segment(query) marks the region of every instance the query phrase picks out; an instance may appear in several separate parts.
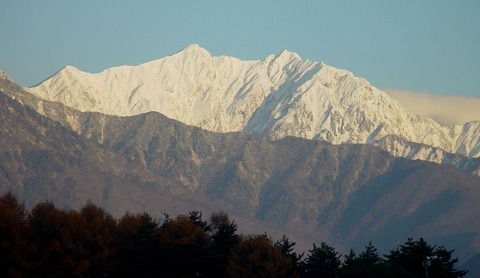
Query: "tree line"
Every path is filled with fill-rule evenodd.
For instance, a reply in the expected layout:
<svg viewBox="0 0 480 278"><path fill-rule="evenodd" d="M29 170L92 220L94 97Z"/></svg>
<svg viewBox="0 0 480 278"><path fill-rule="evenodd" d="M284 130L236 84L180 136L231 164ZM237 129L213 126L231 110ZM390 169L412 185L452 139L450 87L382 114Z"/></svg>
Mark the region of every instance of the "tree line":
<svg viewBox="0 0 480 278"><path fill-rule="evenodd" d="M241 235L237 231L237 224L224 212L213 213L206 221L198 210L172 218L165 214L160 221L147 213L135 214L127 213L117 220L103 209L91 203L78 210L60 209L50 202L40 202L28 212L12 193L6 193L0 197L0 277L340 277L464 277L468 271L455 268L458 261L453 255L453 251L441 246L432 246L422 238L415 240L411 238L382 257L370 241L358 255L352 250L342 257L334 248L325 242L313 246L308 252L300 254L294 251L295 243L285 236L275 242L266 234Z"/></svg>

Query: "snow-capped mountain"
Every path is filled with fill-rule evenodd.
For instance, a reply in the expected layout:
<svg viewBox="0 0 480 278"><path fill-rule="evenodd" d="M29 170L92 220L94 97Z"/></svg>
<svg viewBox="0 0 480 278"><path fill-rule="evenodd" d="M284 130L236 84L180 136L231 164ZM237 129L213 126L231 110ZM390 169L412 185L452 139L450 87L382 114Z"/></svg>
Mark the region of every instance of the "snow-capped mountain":
<svg viewBox="0 0 480 278"><path fill-rule="evenodd" d="M295 53L284 51L277 55L271 55L262 60L246 61L224 56L216 57L197 45L190 45L182 51L167 57L136 66L124 66L111 68L97 74L83 72L71 66L67 66L36 87L28 88L29 92L47 100L59 102L82 111L95 111L111 115L127 116L156 111L187 124L218 132L244 131L259 136L276 140L288 136L325 140L334 144L348 143L375 144L395 155L437 162L457 163L454 153L469 158L480 157L480 122L471 122L461 126L443 126L429 118L411 114L396 101L364 79L356 77L349 71L337 69L320 62L305 60Z"/></svg>

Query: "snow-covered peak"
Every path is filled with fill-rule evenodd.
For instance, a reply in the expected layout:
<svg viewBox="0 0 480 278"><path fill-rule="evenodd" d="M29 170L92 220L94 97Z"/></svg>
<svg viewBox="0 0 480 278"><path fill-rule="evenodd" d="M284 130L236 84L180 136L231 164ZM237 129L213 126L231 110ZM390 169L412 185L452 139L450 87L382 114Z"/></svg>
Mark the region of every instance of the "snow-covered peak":
<svg viewBox="0 0 480 278"><path fill-rule="evenodd" d="M337 69L320 62L304 60L297 54L286 50L276 55L271 55L260 61L244 61L227 56L215 57L195 43L174 54L142 65L111 68L97 74L84 73L72 67L67 67L38 86L28 89L31 93L46 99L60 102L82 111L96 111L108 114L126 116L155 111L182 122L218 132L244 131L260 136L275 139L291 136L325 140L335 144L348 143L375 143L390 135L403 139L385 145L391 153L405 155L399 148L405 148L405 142L413 142L426 145L452 153L457 153L471 157L480 157L480 135L478 126L448 127L440 125L431 119L411 114L397 102L362 78L357 78L350 71Z"/></svg>
<svg viewBox="0 0 480 278"><path fill-rule="evenodd" d="M191 44L179 52L173 55L178 55L190 57L195 56L211 57L211 55L208 51L197 44Z"/></svg>
<svg viewBox="0 0 480 278"><path fill-rule="evenodd" d="M282 51L277 55L276 56L277 59L286 60L301 60L302 58L297 53L293 52L290 51L285 49L285 50Z"/></svg>
<svg viewBox="0 0 480 278"><path fill-rule="evenodd" d="M297 61L302 61L302 58L297 53L286 50L282 50L281 52L275 55L270 55L266 57L266 58L262 60L263 62L268 64L271 63L275 63L283 65L291 63Z"/></svg>
<svg viewBox="0 0 480 278"><path fill-rule="evenodd" d="M51 82L54 80L61 80L62 78L75 80L84 75L89 74L89 73L81 71L75 67L70 65L67 65L58 71L53 75L45 80L41 83L39 85L43 84L46 82Z"/></svg>
<svg viewBox="0 0 480 278"><path fill-rule="evenodd" d="M72 72L80 72L80 70L75 67L70 65L67 65L63 67L61 71Z"/></svg>

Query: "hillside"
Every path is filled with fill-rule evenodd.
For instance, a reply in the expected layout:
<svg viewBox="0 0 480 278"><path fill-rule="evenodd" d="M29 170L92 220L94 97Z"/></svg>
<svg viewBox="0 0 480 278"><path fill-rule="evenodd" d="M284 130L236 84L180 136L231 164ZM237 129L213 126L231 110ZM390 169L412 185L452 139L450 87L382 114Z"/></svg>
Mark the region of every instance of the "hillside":
<svg viewBox="0 0 480 278"><path fill-rule="evenodd" d="M305 242L329 241L340 247L360 247L371 239L379 246L394 246L409 236L424 237L456 249L463 260L479 252L480 228L478 217L480 194L479 178L450 166L393 157L375 146L346 144L335 145L322 141L288 137L275 141L264 140L244 133L215 133L180 123L154 112L127 117L109 116L97 113L82 113L59 104L43 101L25 92L21 88L4 79L1 83L2 99L2 141L4 160L1 164L3 184L1 190L10 190L31 202L50 198L60 204L75 205L89 198L112 211L147 210L157 213L180 209L212 211L221 208L233 212L243 221L253 222L252 229L284 231ZM30 149L51 154L43 159L31 159ZM43 111L47 118L30 109L29 105ZM76 181L77 187L70 187L69 178ZM36 180L33 187L28 180Z"/></svg>

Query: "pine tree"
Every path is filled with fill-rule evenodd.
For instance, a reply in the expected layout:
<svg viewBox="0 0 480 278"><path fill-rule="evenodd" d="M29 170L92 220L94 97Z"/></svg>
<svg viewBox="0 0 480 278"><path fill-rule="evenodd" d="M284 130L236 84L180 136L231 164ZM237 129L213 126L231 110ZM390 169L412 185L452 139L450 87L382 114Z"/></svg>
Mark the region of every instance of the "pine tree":
<svg viewBox="0 0 480 278"><path fill-rule="evenodd" d="M449 251L442 247L431 246L422 238L414 241L413 238L408 238L406 242L395 249L390 251L390 254L386 255L387 260L386 262L392 277L424 277L428 275L428 277L463 277L466 275L467 271L455 269L454 265L459 261L456 259L452 259L453 250Z"/></svg>
<svg viewBox="0 0 480 278"><path fill-rule="evenodd" d="M309 253L303 265L304 277L334 277L338 274L341 263L340 259L341 255L338 254L333 247L324 242L322 242L319 247L313 244L313 249L308 251Z"/></svg>
<svg viewBox="0 0 480 278"><path fill-rule="evenodd" d="M370 241L365 247L364 251L358 255L351 249L349 254L345 256L344 262L341 271L341 277L356 277L360 278L365 277L385 277L383 272L384 266L382 258L379 255L377 250Z"/></svg>
<svg viewBox="0 0 480 278"><path fill-rule="evenodd" d="M227 262L229 258L231 250L239 243L240 239L239 235L237 233L237 226L235 222L229 219L228 214L224 212L219 212L217 213L213 213L210 218L210 225L211 227L210 234L213 241L213 255L211 265L211 271L210 273L216 277L225 277L226 273L226 268Z"/></svg>
<svg viewBox="0 0 480 278"><path fill-rule="evenodd" d="M211 226L208 222L203 220L202 217L202 213L198 211L193 211L189 212L189 218L192 223L199 227L206 232L208 232L211 230Z"/></svg>
<svg viewBox="0 0 480 278"><path fill-rule="evenodd" d="M278 247L281 251L283 255L289 257L292 263L292 268L289 274L292 277L298 276L300 271L299 269L301 260L304 254L305 253L299 254L295 252L294 251L294 246L297 244L294 242L290 242L289 238L285 235L283 235L281 239L277 241L276 241L274 245Z"/></svg>

